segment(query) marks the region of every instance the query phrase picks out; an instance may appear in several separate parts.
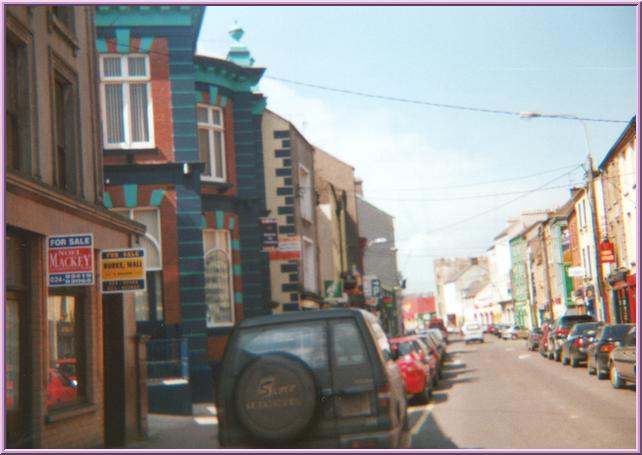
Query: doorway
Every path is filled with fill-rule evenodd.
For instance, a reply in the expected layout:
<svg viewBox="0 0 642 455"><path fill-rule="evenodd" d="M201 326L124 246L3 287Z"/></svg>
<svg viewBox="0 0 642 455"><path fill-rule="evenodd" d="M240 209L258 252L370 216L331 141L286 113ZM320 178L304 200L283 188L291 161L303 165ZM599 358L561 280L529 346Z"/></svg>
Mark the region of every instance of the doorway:
<svg viewBox="0 0 642 455"><path fill-rule="evenodd" d="M125 443L126 430L125 395L125 360L124 337L123 299L122 294L103 294L102 300L103 316L103 332L104 336L103 349L104 393L104 417L105 447L122 447Z"/></svg>

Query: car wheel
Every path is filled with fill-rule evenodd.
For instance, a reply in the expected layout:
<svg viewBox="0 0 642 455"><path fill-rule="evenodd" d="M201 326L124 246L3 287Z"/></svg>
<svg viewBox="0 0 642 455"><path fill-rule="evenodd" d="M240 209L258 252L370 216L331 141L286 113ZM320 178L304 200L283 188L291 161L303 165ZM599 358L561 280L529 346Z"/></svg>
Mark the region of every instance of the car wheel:
<svg viewBox="0 0 642 455"><path fill-rule="evenodd" d="M598 366L597 371L597 378L600 380L607 379L609 375L609 372L607 371L600 370Z"/></svg>
<svg viewBox="0 0 642 455"><path fill-rule="evenodd" d="M622 380L620 376L614 363L612 363L610 367L610 379L611 385L615 388L623 388L626 382Z"/></svg>
<svg viewBox="0 0 642 455"><path fill-rule="evenodd" d="M562 356L561 360L563 365L567 365L571 362L570 361L568 357L564 357Z"/></svg>
<svg viewBox="0 0 642 455"><path fill-rule="evenodd" d="M558 362L561 360L561 352L556 350L554 353L554 360Z"/></svg>
<svg viewBox="0 0 642 455"><path fill-rule="evenodd" d="M430 382L428 378L426 378L425 385L425 386L422 392L418 394L418 399L421 404L427 404L430 400L432 393Z"/></svg>
<svg viewBox="0 0 642 455"><path fill-rule="evenodd" d="M577 358L573 358L573 356L570 360L570 364L572 368L577 368L579 365L579 360Z"/></svg>
<svg viewBox="0 0 642 455"><path fill-rule="evenodd" d="M317 409L317 389L313 374L306 364L296 357L285 353L267 353L252 361L240 374L235 390L235 398L236 412L241 425L255 438L268 443L289 440L301 434L312 421ZM289 405L284 408L283 403Z"/></svg>

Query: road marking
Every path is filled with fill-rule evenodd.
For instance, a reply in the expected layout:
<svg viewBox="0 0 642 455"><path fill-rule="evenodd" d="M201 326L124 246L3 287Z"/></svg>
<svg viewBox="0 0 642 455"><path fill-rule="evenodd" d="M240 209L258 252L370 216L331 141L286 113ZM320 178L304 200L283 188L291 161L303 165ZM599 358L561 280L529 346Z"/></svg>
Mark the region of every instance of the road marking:
<svg viewBox="0 0 642 455"><path fill-rule="evenodd" d="M433 404L430 404L424 407L422 414L419 418L417 422L412 426L411 433L412 435L416 434L423 425L425 422L433 407Z"/></svg>
<svg viewBox="0 0 642 455"><path fill-rule="evenodd" d="M519 359L521 360L531 357L531 354L521 354L523 355L519 355L518 358Z"/></svg>
<svg viewBox="0 0 642 455"><path fill-rule="evenodd" d="M209 425L213 426L218 424L218 418L216 417L206 417L201 416L197 417L194 417L194 420L197 424L205 426L205 425Z"/></svg>

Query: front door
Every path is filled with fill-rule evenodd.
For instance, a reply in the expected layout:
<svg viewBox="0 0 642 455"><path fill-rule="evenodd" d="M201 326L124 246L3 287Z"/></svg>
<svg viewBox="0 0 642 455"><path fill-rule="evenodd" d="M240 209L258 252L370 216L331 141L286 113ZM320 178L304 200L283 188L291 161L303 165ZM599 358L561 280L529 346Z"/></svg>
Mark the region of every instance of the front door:
<svg viewBox="0 0 642 455"><path fill-rule="evenodd" d="M104 396L105 447L116 447L123 446L125 442L125 402L126 398L125 391L125 376L123 302L122 294L103 294L103 324L104 342L103 346Z"/></svg>

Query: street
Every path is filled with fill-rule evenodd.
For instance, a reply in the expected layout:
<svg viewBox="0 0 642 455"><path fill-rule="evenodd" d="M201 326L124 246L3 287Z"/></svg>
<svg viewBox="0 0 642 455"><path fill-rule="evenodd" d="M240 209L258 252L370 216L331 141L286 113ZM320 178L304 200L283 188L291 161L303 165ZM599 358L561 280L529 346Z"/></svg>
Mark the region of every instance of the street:
<svg viewBox="0 0 642 455"><path fill-rule="evenodd" d="M485 343L465 345L459 337L451 336L451 342L448 346L449 357L444 366L444 376L428 405L410 405L409 410L413 449L635 449L635 388L631 386L621 390L613 389L608 380L598 381L595 376L589 376L584 367L574 369L541 357L539 353L526 351L524 340L507 341L485 334ZM149 440L130 443L126 448L147 449L218 449L216 409L211 405L199 405L194 408L195 415L190 417L149 415Z"/></svg>
<svg viewBox="0 0 642 455"><path fill-rule="evenodd" d="M457 338L448 345L450 356L445 366L444 376L429 405L411 407L411 423L413 431L413 448L448 449L635 449L636 427L635 390L633 386L620 390L613 389L608 381L598 381L595 376L589 376L583 367L573 369L542 357L536 352L527 352L524 340L508 341L485 334L485 344L466 344Z"/></svg>

